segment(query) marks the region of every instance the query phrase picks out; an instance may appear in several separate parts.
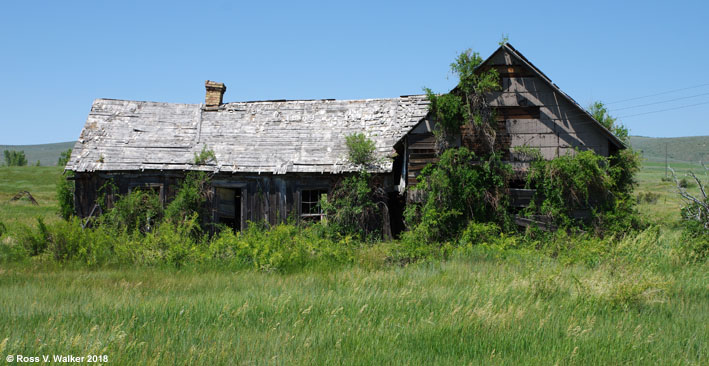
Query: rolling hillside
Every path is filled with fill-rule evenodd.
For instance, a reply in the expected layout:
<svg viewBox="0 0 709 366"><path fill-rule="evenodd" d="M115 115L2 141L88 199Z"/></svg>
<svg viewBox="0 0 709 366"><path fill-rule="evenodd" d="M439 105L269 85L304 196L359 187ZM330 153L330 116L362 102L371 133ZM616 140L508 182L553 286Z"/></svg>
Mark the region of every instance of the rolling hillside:
<svg viewBox="0 0 709 366"><path fill-rule="evenodd" d="M48 144L28 145L0 145L0 151L9 150L24 151L29 165L34 165L39 159L41 166L55 166L60 155L60 153L74 147L75 141L64 142Z"/></svg>
<svg viewBox="0 0 709 366"><path fill-rule="evenodd" d="M646 160L656 162L665 162L665 147L667 144L668 161L673 162L688 162L697 163L700 161L709 162L709 136L697 136L673 138L657 138L637 136L631 136L631 143L632 147L641 152ZM38 159L43 166L55 166L60 153L74 146L75 141L57 143L33 145L0 145L0 150L20 150L25 152L30 165L34 164Z"/></svg>
<svg viewBox="0 0 709 366"><path fill-rule="evenodd" d="M656 138L636 136L631 136L631 144L635 150L641 151L644 158L649 161L660 162L665 162L665 147L667 147L668 162L686 162L697 163L701 161L705 162L709 162L709 136L698 136L671 138Z"/></svg>

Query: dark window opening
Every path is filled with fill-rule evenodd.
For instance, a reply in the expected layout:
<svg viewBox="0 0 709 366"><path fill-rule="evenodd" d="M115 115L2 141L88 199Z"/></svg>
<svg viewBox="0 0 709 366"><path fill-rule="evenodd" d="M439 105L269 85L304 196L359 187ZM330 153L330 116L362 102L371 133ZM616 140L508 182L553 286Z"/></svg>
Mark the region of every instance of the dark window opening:
<svg viewBox="0 0 709 366"><path fill-rule="evenodd" d="M320 202L321 199L327 199L327 189L314 189L310 190L301 190L301 219L308 221L320 221L325 217Z"/></svg>
<svg viewBox="0 0 709 366"><path fill-rule="evenodd" d="M164 204L164 199L163 184L159 183L146 183L146 184L134 186L129 189L129 193L134 191L138 191L150 193L157 195L161 203Z"/></svg>
<svg viewBox="0 0 709 366"><path fill-rule="evenodd" d="M242 200L241 189L220 188L216 188L217 204L217 222L232 228L235 232L241 230L241 198Z"/></svg>

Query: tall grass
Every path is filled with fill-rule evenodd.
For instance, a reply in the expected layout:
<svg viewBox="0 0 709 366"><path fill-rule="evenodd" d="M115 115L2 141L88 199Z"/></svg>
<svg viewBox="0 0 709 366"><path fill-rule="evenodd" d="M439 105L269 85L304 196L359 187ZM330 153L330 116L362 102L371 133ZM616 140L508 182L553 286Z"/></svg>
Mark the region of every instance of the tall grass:
<svg viewBox="0 0 709 366"><path fill-rule="evenodd" d="M666 364L699 365L709 363L709 299L706 295L709 272L706 264L671 269L645 268L610 261L597 266L565 265L542 254L507 252L501 257L497 251L480 248L461 258L445 262L432 262L382 270L367 270L357 266L331 271L310 271L288 274L198 269L118 268L93 271L39 266L12 266L2 269L0 285L0 340L3 354L107 354L111 364L388 364Z"/></svg>
<svg viewBox="0 0 709 366"><path fill-rule="evenodd" d="M529 364L628 364L709 365L709 262L692 257L674 217L664 212L677 203L656 170L640 172L640 189L660 193L657 203L641 203L640 210L650 224L645 230L621 236L600 238L587 234L548 234L533 232L513 237L489 227L469 227L460 241L445 243L420 252L403 242L362 244L347 238L322 239L317 226L304 229L285 225L266 232L255 227L238 235L226 231L205 242L185 227L186 232L157 227L145 234L104 229L83 232L76 222L47 219L45 233L34 227L35 217L5 220L8 230L0 240L0 355L106 354L110 364L478 364L508 365ZM29 258L20 236L27 235L37 244L48 244L41 255ZM5 217L12 217L17 209L2 202L0 209ZM415 256L423 259L413 264L407 259ZM0 180L0 193L7 191Z"/></svg>

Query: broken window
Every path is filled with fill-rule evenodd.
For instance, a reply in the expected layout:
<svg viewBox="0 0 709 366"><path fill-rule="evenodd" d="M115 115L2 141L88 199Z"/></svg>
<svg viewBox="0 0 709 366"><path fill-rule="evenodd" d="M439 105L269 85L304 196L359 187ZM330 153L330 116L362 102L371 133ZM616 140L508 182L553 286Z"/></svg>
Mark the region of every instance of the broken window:
<svg viewBox="0 0 709 366"><path fill-rule="evenodd" d="M323 219L325 215L319 200L327 198L327 189L310 189L310 190L301 190L301 219L309 221L319 221Z"/></svg>

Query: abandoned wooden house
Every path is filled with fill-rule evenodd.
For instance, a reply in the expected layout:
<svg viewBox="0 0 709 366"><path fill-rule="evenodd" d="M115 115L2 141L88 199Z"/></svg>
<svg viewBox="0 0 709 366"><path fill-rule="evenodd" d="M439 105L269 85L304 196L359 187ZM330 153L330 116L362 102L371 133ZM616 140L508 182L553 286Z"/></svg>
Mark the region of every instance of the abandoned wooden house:
<svg viewBox="0 0 709 366"><path fill-rule="evenodd" d="M375 142L377 162L369 171L379 177L388 194L392 226L401 221L401 214L407 193L416 182L416 176L426 164L435 160L433 129L435 123L429 115L427 97L420 95L383 99L346 100L279 100L223 103L224 84L206 81L206 101L202 104L181 104L105 99L95 100L66 168L75 174L75 209L81 218L92 214L100 187L108 180L112 180L121 195L137 188L156 190L163 201L170 200L187 170L211 171L212 200L208 204L215 222L224 223L239 231L249 221L284 222L290 214L299 219L319 219L323 215L317 202L342 176L358 169L347 161L346 136L361 132ZM491 104L497 111L498 137L496 147L503 151L505 158L520 169L524 169L524 157L515 154L515 148L523 146L538 148L547 159L573 152L577 149L591 149L605 157L624 148L623 144L511 45L503 44L480 66L481 70L495 67L499 72L503 90L490 96ZM198 165L194 157L204 149L213 151L216 158ZM471 144L463 129L456 143L464 145Z"/></svg>

